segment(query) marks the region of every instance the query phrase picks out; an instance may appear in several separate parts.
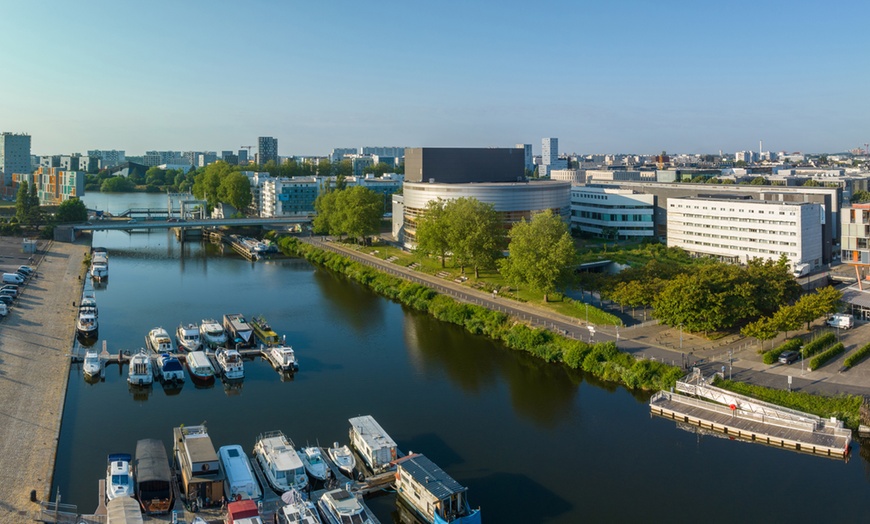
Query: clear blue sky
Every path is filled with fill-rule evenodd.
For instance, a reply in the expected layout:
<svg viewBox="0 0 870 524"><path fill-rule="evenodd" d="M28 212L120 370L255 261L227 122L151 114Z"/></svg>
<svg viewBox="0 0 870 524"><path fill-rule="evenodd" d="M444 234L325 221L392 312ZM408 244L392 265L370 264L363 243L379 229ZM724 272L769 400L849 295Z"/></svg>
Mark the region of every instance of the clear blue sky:
<svg viewBox="0 0 870 524"><path fill-rule="evenodd" d="M5 2L0 20L0 131L29 132L35 154L59 154L94 149L123 149L134 156L148 149L197 150L237 149L262 135L278 137L280 155L326 155L332 148L367 145L504 147L529 142L539 154L542 136L559 137L561 152L710 152L755 149L762 138L766 149L813 152L842 151L870 141L870 4L858 1L572 1L343 2L288 1L75 1Z"/></svg>

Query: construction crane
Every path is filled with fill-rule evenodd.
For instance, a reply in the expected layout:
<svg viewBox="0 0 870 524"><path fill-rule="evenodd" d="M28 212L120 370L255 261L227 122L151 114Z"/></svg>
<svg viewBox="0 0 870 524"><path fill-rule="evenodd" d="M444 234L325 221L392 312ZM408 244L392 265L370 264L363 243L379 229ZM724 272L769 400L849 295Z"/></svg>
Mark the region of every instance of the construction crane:
<svg viewBox="0 0 870 524"><path fill-rule="evenodd" d="M255 147L256 146L240 146L240 148L249 150L248 151L248 162L252 162L254 160L253 159L251 155L251 149Z"/></svg>

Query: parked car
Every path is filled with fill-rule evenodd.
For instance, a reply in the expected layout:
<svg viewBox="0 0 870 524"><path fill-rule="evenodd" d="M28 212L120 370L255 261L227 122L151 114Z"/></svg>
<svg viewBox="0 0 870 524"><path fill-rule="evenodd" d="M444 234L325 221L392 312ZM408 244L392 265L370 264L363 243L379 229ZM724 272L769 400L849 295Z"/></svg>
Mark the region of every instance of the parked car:
<svg viewBox="0 0 870 524"><path fill-rule="evenodd" d="M786 351L781 354L779 358L779 362L783 364L790 364L795 362L800 358L800 353L796 351Z"/></svg>
<svg viewBox="0 0 870 524"><path fill-rule="evenodd" d="M8 309L5 303L0 303L0 316L4 317L7 316L8 312Z"/></svg>
<svg viewBox="0 0 870 524"><path fill-rule="evenodd" d="M9 295L6 295L0 294L0 303L1 303L7 306L12 305L13 301L14 303L14 298Z"/></svg>
<svg viewBox="0 0 870 524"><path fill-rule="evenodd" d="M35 271L32 267L24 265L22 265L18 267L17 272L21 273L22 272L26 273L26 274L30 275Z"/></svg>
<svg viewBox="0 0 870 524"><path fill-rule="evenodd" d="M18 286L10 285L5 285L1 287L0 288L0 292L7 292L4 294L9 294L13 296L13 297L17 297L19 290Z"/></svg>

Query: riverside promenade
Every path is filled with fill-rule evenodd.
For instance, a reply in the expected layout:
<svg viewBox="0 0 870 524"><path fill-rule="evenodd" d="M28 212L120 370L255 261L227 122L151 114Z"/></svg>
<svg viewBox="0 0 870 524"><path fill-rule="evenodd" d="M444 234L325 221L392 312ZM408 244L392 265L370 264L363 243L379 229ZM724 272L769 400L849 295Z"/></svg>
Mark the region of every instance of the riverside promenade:
<svg viewBox="0 0 870 524"><path fill-rule="evenodd" d="M69 355L75 333L76 310L72 304L81 298L81 277L84 273L83 258L90 248L84 243L69 244L39 241L39 250L34 259L38 275L21 288L21 295L10 309L9 315L0 322L0 477L0 512L3 523L33 522L32 517L38 507L30 499L31 490L35 490L37 499L49 500L70 365ZM21 252L21 238L0 238L0 267L7 272L29 262L29 256Z"/></svg>

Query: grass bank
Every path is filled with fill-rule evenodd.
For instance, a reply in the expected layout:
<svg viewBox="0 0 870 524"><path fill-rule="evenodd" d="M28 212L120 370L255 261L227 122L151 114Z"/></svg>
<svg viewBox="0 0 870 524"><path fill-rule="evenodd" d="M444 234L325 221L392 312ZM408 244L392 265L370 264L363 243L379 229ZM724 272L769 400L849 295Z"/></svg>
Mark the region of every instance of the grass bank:
<svg viewBox="0 0 870 524"><path fill-rule="evenodd" d="M463 326L467 331L502 341L509 348L527 352L547 362L564 364L572 369L581 370L604 380L622 383L631 389L654 390L670 388L683 373L679 368L659 362L640 360L629 354L619 352L613 342L590 344L561 336L544 329L532 328L501 313L479 306L459 302L428 287L391 276L353 261L344 256L303 243L292 237L283 237L277 241L283 254L301 257L355 280L383 296L420 311L426 312L440 320Z"/></svg>

